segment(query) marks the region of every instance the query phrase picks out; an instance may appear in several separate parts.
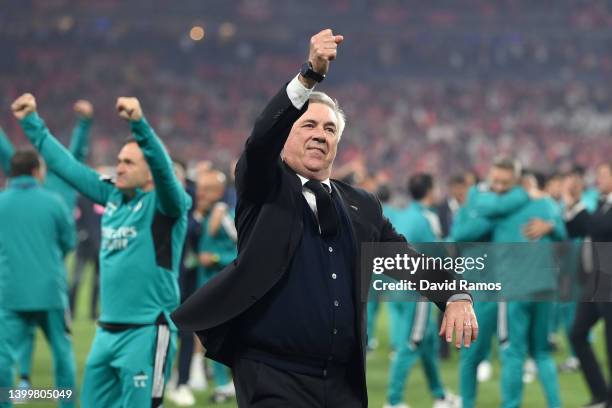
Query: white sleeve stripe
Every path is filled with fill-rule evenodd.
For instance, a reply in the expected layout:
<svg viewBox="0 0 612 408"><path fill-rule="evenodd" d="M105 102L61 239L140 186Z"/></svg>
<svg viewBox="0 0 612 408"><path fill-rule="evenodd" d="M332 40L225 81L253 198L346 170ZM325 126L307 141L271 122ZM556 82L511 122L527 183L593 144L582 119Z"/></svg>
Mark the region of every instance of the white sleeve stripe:
<svg viewBox="0 0 612 408"><path fill-rule="evenodd" d="M162 398L164 389L164 378L165 380L164 371L165 365L170 339L170 331L168 325L159 325L157 333L157 344L154 365L152 393L152 398Z"/></svg>
<svg viewBox="0 0 612 408"><path fill-rule="evenodd" d="M222 219L221 224L228 236L235 242L237 242L237 232L233 218L228 214L226 214Z"/></svg>

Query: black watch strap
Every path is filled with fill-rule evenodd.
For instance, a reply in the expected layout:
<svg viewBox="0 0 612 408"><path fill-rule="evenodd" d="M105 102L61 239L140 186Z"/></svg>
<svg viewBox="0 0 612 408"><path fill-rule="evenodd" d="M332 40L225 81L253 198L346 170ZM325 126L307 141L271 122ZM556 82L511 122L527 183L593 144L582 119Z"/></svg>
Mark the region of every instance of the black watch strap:
<svg viewBox="0 0 612 408"><path fill-rule="evenodd" d="M326 75L322 75L316 72L312 69L312 64L308 61L302 65L300 72L301 75L305 78L313 80L318 83L324 80Z"/></svg>

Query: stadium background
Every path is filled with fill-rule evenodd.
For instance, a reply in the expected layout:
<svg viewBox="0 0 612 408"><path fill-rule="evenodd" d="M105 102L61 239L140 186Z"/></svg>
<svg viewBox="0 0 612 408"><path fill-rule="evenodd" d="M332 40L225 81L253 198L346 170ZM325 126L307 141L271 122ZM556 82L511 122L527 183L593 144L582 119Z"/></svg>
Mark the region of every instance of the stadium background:
<svg viewBox="0 0 612 408"><path fill-rule="evenodd" d="M414 171L430 171L443 183L452 174L470 168L483 175L495 153L512 152L528 167L550 172L574 163L588 167L612 157L612 86L612 3L607 1L529 0L499 1L452 1L287 0L185 1L179 2L102 0L94 2L60 0L18 1L1 0L0 9L0 124L17 145L27 143L9 109L10 101L26 90L36 94L40 111L52 131L65 143L74 122L71 104L81 97L92 101L96 110L89 161L92 166L111 164L127 131L113 109L117 95L136 95L141 101L146 115L175 157L190 162L207 159L226 170L239 151L265 101L294 75L305 58L309 36L327 26L346 37L322 89L338 99L348 115L348 126L341 144L337 167L347 165L367 187L368 180L387 180L400 189ZM369 358L368 380L372 406L383 405L389 354L382 317L379 327L382 344ZM74 339L80 380L85 357L93 335L94 323L85 315L87 290L82 290L74 326ZM568 408L588 401L588 394L579 374L560 374L562 400ZM52 385L51 365L44 341L38 341L33 376L35 388ZM407 388L407 401L414 407L431 405L422 375L416 369ZM479 407L496 406L499 401L498 366L493 381L480 386ZM444 380L453 391L458 391L457 355L442 364ZM524 406L544 406L537 382L527 386ZM557 358L566 357L564 343ZM208 397L198 393L199 405Z"/></svg>

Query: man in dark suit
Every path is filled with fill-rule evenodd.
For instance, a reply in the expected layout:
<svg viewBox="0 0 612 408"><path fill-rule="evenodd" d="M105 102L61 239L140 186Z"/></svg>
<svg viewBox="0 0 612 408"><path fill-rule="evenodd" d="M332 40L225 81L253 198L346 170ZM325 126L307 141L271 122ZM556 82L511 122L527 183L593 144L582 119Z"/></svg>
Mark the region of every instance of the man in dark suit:
<svg viewBox="0 0 612 408"><path fill-rule="evenodd" d="M195 331L207 350L207 356L232 367L239 407L367 407L365 369L366 323L365 300L360 297L362 286L368 284L371 277L359 274L360 242L405 242L382 214L381 205L372 194L329 178L344 126L344 116L335 101L312 88L323 79L344 37L325 30L311 37L309 59L298 75L272 99L257 120L238 163L236 172L238 249L238 258L186 301L171 317L180 329ZM463 342L467 347L477 336L478 329L469 294L445 291L423 293L445 311L445 320L440 333L450 342L455 330L457 347ZM451 273L440 271L427 271L427 280L439 282L453 279ZM417 254L406 244L412 256ZM424 277L419 270L416 279Z"/></svg>
<svg viewBox="0 0 612 408"><path fill-rule="evenodd" d="M588 338L592 328L600 319L604 319L606 335L606 349L608 356L608 369L612 374L612 253L610 249L612 240L612 162L599 165L597 169L597 186L599 193L599 199L595 213L589 213L579 196L572 197L567 193L564 200L566 205L565 215L567 228L571 237L587 237L582 252L583 257L582 261L587 277L584 287L582 303L578 303L574 324L570 335L570 339L584 376L592 396L592 401L584 407L601 407L612 408L612 384L607 385Z"/></svg>
<svg viewBox="0 0 612 408"><path fill-rule="evenodd" d="M440 220L442 231L442 236L445 237L449 235L453 219L458 210L464 203L466 199L469 186L467 183L463 174L459 174L451 177L449 184L449 196L437 206L437 214Z"/></svg>

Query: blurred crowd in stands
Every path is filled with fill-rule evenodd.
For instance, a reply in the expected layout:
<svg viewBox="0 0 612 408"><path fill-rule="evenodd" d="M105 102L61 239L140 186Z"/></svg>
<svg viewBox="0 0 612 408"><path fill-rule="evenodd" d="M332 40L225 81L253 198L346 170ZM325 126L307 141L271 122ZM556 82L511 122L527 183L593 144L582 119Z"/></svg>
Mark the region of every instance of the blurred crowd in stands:
<svg viewBox="0 0 612 408"><path fill-rule="evenodd" d="M32 1L26 6L8 3L0 11L0 107L0 124L16 143L26 143L8 109L11 100L21 92L32 91L42 103L42 113L54 133L65 141L73 124L72 103L81 97L92 101L96 109L92 135L91 165L112 164L117 147L127 135L114 110L114 102L119 95L137 95L152 123L175 157L190 163L207 158L226 170L240 150L266 100L296 73L304 59L304 34L328 26L345 35L341 58L321 88L339 100L349 121L336 167L347 166L362 178L372 175L402 186L410 173L428 171L444 180L453 173L470 168L482 175L496 153L512 153L530 168L553 171L575 163L588 168L612 156L612 29L612 1L456 1L422 2L417 1L317 0L311 2L259 0L183 2L168 6L139 0L127 4L114 0L94 2L60 0ZM205 38L196 42L188 36L192 26L202 26Z"/></svg>

